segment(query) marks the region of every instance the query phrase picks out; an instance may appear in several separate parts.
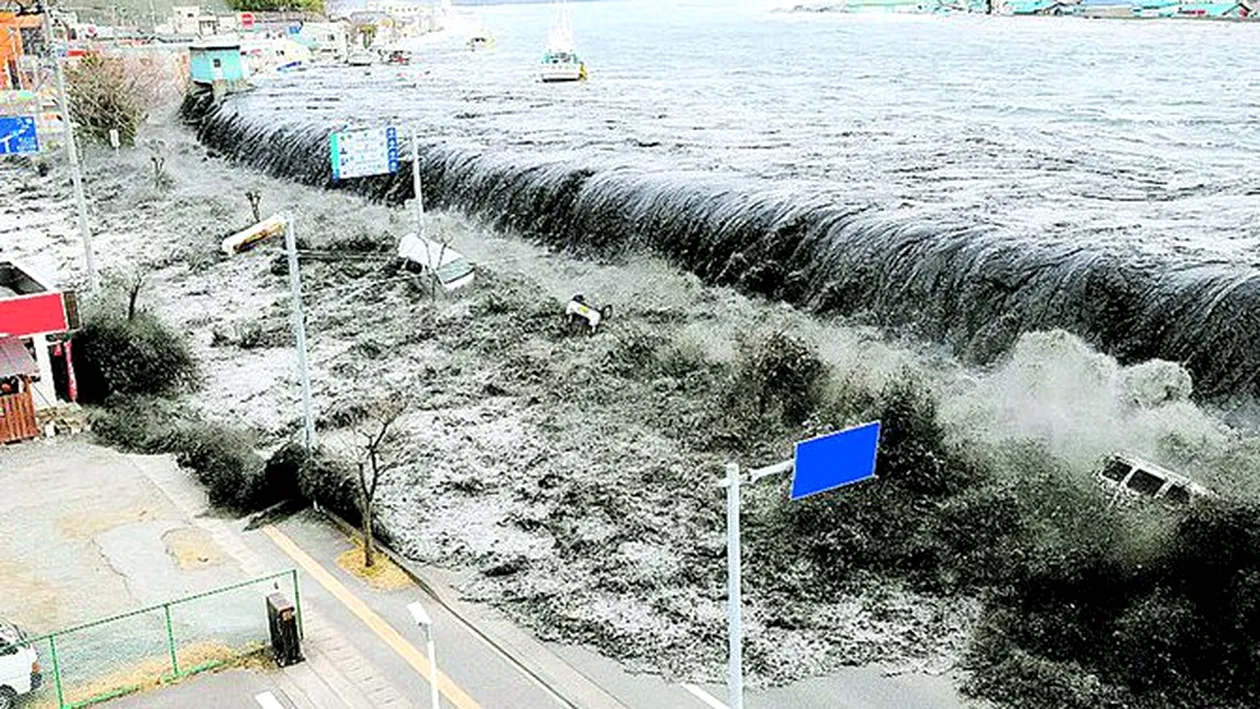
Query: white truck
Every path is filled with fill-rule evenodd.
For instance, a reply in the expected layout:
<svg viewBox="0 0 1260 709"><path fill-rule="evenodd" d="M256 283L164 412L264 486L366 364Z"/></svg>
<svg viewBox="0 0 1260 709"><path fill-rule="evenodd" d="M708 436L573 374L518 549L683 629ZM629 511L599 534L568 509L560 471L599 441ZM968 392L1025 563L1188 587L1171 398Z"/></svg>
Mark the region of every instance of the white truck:
<svg viewBox="0 0 1260 709"><path fill-rule="evenodd" d="M18 698L31 692L41 686L42 680L37 654L27 641L27 636L16 626L0 618L0 709L13 709L17 704Z"/></svg>

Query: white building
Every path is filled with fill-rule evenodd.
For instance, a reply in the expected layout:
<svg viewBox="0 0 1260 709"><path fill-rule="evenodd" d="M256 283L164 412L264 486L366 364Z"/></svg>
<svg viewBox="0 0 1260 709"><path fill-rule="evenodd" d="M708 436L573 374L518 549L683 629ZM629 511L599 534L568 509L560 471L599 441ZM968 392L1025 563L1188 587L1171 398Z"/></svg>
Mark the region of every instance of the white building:
<svg viewBox="0 0 1260 709"><path fill-rule="evenodd" d="M349 48L349 34L346 24L339 22L307 22L302 25L300 33L295 38L311 49L315 61L329 61L337 63L345 62Z"/></svg>

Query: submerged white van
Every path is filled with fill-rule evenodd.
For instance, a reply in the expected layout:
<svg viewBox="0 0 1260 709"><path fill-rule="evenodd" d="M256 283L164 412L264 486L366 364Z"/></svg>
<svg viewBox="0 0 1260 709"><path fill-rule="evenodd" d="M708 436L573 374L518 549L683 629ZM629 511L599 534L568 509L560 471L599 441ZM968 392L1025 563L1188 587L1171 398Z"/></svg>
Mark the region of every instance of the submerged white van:
<svg viewBox="0 0 1260 709"><path fill-rule="evenodd" d="M18 697L30 693L41 685L42 677L36 652L27 642L27 637L16 625L0 619L0 709L12 709L17 705Z"/></svg>
<svg viewBox="0 0 1260 709"><path fill-rule="evenodd" d="M465 257L450 246L408 233L400 240L398 248L398 257L403 260L405 269L427 273L434 275L445 290L452 291L470 284L474 281L474 267Z"/></svg>
<svg viewBox="0 0 1260 709"><path fill-rule="evenodd" d="M1114 502L1145 498L1157 500L1168 506L1179 507L1190 503L1193 499L1211 496L1211 491L1187 477L1152 463L1131 456L1118 454L1106 457L1097 471L1096 478L1101 485L1115 495Z"/></svg>

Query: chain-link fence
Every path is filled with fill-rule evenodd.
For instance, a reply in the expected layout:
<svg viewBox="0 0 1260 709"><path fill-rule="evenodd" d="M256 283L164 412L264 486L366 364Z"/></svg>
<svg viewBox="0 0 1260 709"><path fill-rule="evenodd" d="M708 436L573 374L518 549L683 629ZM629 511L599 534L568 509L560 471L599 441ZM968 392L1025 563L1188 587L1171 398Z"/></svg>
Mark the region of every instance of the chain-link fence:
<svg viewBox="0 0 1260 709"><path fill-rule="evenodd" d="M296 569L290 570L42 635L23 641L38 655L37 683L24 707L68 709L83 707L255 656L261 658L270 638L266 596L279 591L294 604L300 634L302 614Z"/></svg>

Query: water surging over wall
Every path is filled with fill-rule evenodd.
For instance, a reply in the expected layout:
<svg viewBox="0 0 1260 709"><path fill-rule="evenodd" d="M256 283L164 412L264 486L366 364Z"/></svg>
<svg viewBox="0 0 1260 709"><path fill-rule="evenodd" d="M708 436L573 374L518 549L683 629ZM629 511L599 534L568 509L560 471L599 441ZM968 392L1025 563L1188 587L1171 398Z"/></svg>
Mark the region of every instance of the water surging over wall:
<svg viewBox="0 0 1260 709"><path fill-rule="evenodd" d="M458 209L496 227L574 251L602 253L628 248L651 248L710 283L732 286L824 314L860 315L878 324L950 344L963 356L983 363L1005 351L1022 332L1063 327L1125 363L1157 358L1180 362L1193 374L1200 396L1219 400L1254 396L1260 388L1260 273L1247 265L1140 258L1089 245L1034 242L990 228L881 214L822 192L767 190L723 181L720 177L632 169L588 159L477 151L447 146L424 146L421 157L426 205ZM271 122L238 113L232 106L200 95L186 100L183 112L207 147L266 172L320 186L332 186L326 126ZM396 204L414 196L409 169L393 175L361 179L338 186Z"/></svg>

